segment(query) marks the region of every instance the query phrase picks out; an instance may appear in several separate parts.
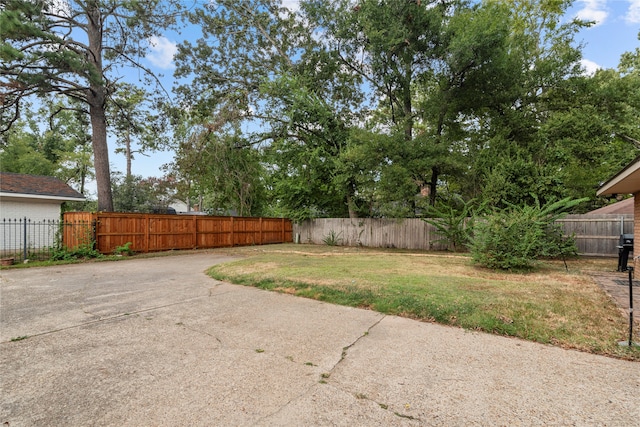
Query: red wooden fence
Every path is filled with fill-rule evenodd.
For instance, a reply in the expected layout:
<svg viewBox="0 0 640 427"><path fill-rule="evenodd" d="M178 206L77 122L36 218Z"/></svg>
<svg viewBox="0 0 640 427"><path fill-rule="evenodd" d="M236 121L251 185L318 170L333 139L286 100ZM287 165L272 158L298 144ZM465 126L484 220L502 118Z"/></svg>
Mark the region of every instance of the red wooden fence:
<svg viewBox="0 0 640 427"><path fill-rule="evenodd" d="M157 214L66 212L63 221L70 224L86 224L85 232L78 232L78 227L65 227L63 238L65 246L72 248L86 242L88 236L92 236L96 243L96 249L102 253L112 253L116 247L131 243L130 249L136 252L149 252L171 250L257 245L289 242L293 241L292 223L289 219L279 218L222 217L195 215L169 215Z"/></svg>

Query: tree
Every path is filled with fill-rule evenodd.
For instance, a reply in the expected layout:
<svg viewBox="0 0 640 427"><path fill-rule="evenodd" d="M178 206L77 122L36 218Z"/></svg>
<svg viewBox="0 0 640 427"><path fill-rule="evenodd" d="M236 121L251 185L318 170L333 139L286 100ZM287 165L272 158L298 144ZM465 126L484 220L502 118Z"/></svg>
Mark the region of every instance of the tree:
<svg viewBox="0 0 640 427"><path fill-rule="evenodd" d="M394 2L362 1L355 6L347 1L327 3L309 2L302 6L323 29L325 45L336 54L342 67L351 71L365 82L373 100L377 100L379 126L388 136L379 159L379 194L397 205L409 200L405 214L415 215L419 193L428 194L431 205L435 203L438 186L447 175L458 174L464 167L464 123L473 112L492 102L503 92L500 84L489 86L487 81L509 84L506 58L509 17L507 7L489 2L471 6L465 1L398 1Z"/></svg>
<svg viewBox="0 0 640 427"><path fill-rule="evenodd" d="M30 174L54 176L62 180L84 194L86 181L93 177L89 127L87 116L80 111L77 102L64 102L54 99L42 99L42 106L36 111L22 110L26 120L19 120L3 135L6 139L0 157L1 168L5 171Z"/></svg>
<svg viewBox="0 0 640 427"><path fill-rule="evenodd" d="M72 99L64 100L58 100L48 98L43 104L38 113L43 120L48 119L48 127L44 133L43 137L45 141L44 151L57 165L55 176L78 189L80 193L85 194L86 182L94 177L91 144L91 134L88 116L79 102Z"/></svg>
<svg viewBox="0 0 640 427"><path fill-rule="evenodd" d="M92 131L92 145L98 193L98 210L113 211L108 154L106 110L117 78L110 75L119 67L134 66L151 75L150 71L137 61L145 54L146 41L160 30L174 24L180 2L169 0L165 2L155 0L150 2L89 0L60 2L52 1L3 0L0 10L0 26L2 37L0 44L0 89L2 128L3 132L17 120L24 100L34 95L56 94L66 96L82 103L88 110Z"/></svg>
<svg viewBox="0 0 640 427"><path fill-rule="evenodd" d="M228 129L215 131L202 125L189 123L188 114L183 112L180 116L181 120L174 135L177 141L175 159L168 167L169 175L173 177L180 194L185 194L190 209L192 199L197 199L200 210L205 210L217 213L225 213L234 212L241 216L261 215L264 202L264 168L260 162L259 153L243 138L239 134L238 130Z"/></svg>
<svg viewBox="0 0 640 427"><path fill-rule="evenodd" d="M175 198L175 183L171 177L159 178L152 177L146 178L137 175L123 176L118 173L113 176L114 188L114 204L117 210L121 212L151 212L155 209L160 208L166 208Z"/></svg>
<svg viewBox="0 0 640 427"><path fill-rule="evenodd" d="M275 204L281 207L281 211L299 218L314 214L344 215L349 213L350 199L354 192L347 179L336 180L336 159L345 145L347 130L357 118L353 100L358 96L348 75L336 72L337 63L314 37L313 30L300 16L281 6L279 2L258 0L242 2L223 0L208 5L192 13L190 19L202 27L204 36L195 45L187 42L178 49L176 73L177 77L192 76L193 82L178 89L184 104L190 106L191 120L212 134L227 135L230 129L254 129L244 137L247 149L264 150L272 164L271 187Z"/></svg>
<svg viewBox="0 0 640 427"><path fill-rule="evenodd" d="M56 165L50 160L45 155L40 149L38 136L25 129L25 123L22 121L17 121L10 132L3 136L6 141L0 153L0 169L4 172L10 172L37 175L53 176L55 173Z"/></svg>
<svg viewBox="0 0 640 427"><path fill-rule="evenodd" d="M117 83L107 114L110 126L116 137L118 147L114 152L124 154L126 159L126 177L132 176L132 162L135 154L143 154L149 149L153 150L163 145L162 136L164 125L161 115L155 115L150 112L154 107L148 104L150 96L145 90L126 83Z"/></svg>
<svg viewBox="0 0 640 427"><path fill-rule="evenodd" d="M487 104L483 110L476 110L473 132L470 136L468 164L473 164L460 181L460 187L470 197L480 196L491 204L500 206L532 204L537 197L544 204L567 196L564 189L567 184L564 174L566 170L566 147L545 132L545 128L564 102L564 109L580 104L575 91L582 80L579 62L581 56L580 47L573 42L575 34L589 23L575 19L567 22L562 22L571 1L502 0L495 2L509 6L509 33L507 43L507 73L501 78L510 84L501 86L502 96Z"/></svg>

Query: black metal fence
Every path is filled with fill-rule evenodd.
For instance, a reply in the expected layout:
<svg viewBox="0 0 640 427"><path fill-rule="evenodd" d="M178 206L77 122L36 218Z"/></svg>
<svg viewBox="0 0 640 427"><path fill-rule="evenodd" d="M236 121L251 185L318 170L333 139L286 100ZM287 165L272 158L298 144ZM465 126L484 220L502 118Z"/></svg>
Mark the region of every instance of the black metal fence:
<svg viewBox="0 0 640 427"><path fill-rule="evenodd" d="M51 258L63 248L63 236L65 232L70 232L86 233L87 225L83 223L65 223L60 220L34 220L24 217L22 218L5 218L0 221L0 253L2 264L7 265L14 263L24 262L24 260L45 260Z"/></svg>

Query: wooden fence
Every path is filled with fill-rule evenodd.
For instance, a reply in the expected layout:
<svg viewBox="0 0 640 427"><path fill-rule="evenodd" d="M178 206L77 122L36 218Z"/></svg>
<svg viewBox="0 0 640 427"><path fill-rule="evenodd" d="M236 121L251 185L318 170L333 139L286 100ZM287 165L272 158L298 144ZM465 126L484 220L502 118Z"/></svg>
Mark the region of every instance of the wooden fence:
<svg viewBox="0 0 640 427"><path fill-rule="evenodd" d="M426 250L447 250L447 244L434 227L420 219L395 220L391 219L362 219L334 218L308 220L293 226L294 240L304 243L323 244L323 240L332 234L338 238L341 245L350 246L381 247ZM633 233L633 215L570 215L557 222L563 227L566 235L575 235L578 252L586 256L618 256L617 244L621 233Z"/></svg>
<svg viewBox="0 0 640 427"><path fill-rule="evenodd" d="M447 250L448 244L438 232L435 227L420 219L370 219L329 218L307 220L298 224L294 224L293 230L295 238L301 243L323 244L323 240L331 235L337 236L340 245L351 246L377 247L428 250Z"/></svg>
<svg viewBox="0 0 640 427"><path fill-rule="evenodd" d="M338 218L309 220L294 225L289 219L273 218L218 217L195 215L175 215L111 213L66 212L63 221L68 224L83 223L85 227L70 226L63 229L63 242L69 248L95 239L97 249L102 253L112 253L116 247L131 243L131 249L137 252L148 252L178 249L211 248L291 242L324 244L324 239L333 234L341 245L427 250L447 250L448 244L433 226L419 219L360 219ZM633 234L633 215L570 215L559 221L566 235L575 235L578 251L581 255L617 257L618 253L617 247L620 234Z"/></svg>
<svg viewBox="0 0 640 427"><path fill-rule="evenodd" d="M621 234L634 234L634 214L586 214L584 215L569 215L557 222L564 228L565 235L575 235L576 243L579 254L587 256L618 256L618 249L619 239Z"/></svg>
<svg viewBox="0 0 640 427"><path fill-rule="evenodd" d="M138 252L149 252L171 250L256 245L292 242L292 224L290 220L281 218L217 217L197 215L173 215L151 214L67 212L64 216L64 223L69 224L85 223L86 227L64 227L63 239L64 245L71 248L93 239L96 245L96 249L102 253L111 253L118 247L131 241L131 250Z"/></svg>

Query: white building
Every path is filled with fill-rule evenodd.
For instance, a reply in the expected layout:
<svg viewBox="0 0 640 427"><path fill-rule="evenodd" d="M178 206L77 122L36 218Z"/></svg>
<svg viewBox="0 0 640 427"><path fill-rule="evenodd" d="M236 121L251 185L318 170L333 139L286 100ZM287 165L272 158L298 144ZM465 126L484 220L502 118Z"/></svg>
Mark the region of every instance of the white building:
<svg viewBox="0 0 640 427"><path fill-rule="evenodd" d="M53 245L61 215L61 204L66 201L86 201L84 196L59 179L47 176L38 176L4 172L0 172L0 252L7 253L18 250L22 251L26 248L30 250Z"/></svg>

